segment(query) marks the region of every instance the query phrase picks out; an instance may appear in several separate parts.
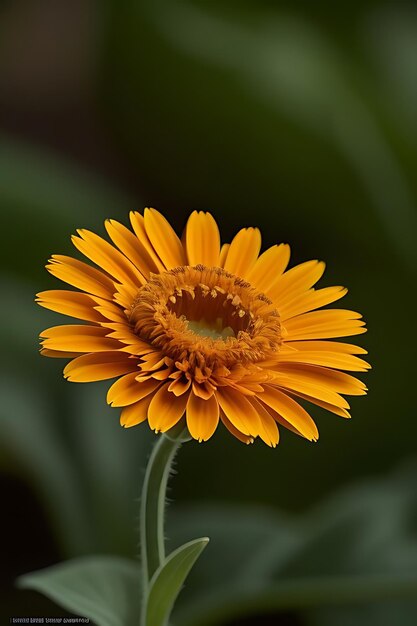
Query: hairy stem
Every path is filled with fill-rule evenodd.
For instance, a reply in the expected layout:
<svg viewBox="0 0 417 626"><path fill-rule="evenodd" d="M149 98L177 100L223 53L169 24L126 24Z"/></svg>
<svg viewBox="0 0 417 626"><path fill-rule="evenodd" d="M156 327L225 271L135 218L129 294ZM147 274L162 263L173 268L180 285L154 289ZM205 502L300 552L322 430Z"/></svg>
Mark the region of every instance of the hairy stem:
<svg viewBox="0 0 417 626"><path fill-rule="evenodd" d="M160 435L150 457L147 467L142 490L140 518L140 536L143 590L146 597L150 580L165 558L164 522L165 512L166 488L169 475L176 452L184 441L188 440L187 432L183 425L179 425L167 433Z"/></svg>

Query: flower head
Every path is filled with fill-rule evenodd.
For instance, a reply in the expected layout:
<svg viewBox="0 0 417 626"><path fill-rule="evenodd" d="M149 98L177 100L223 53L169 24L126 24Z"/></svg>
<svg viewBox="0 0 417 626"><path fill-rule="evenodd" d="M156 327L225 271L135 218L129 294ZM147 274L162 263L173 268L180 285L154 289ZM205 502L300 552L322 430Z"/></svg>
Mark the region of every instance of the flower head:
<svg viewBox="0 0 417 626"><path fill-rule="evenodd" d="M317 426L298 400L306 400L344 417L349 417L349 406L343 395L361 395L367 392L365 384L344 371L365 371L370 367L359 355L367 353L362 348L332 339L360 334L366 331L360 314L344 309L321 309L344 296L347 290L341 287L313 288L324 272L324 263L314 260L286 270L290 256L289 245L283 244L271 247L260 255L261 237L258 228L241 229L230 244L221 244L217 224L209 213L193 212L189 218L181 241L162 214L153 209L145 209L144 216L136 212L129 214L133 231L112 219L104 223L112 244L90 231L80 230L72 239L75 247L97 267L70 257L54 254L46 268L54 275L77 290L47 290L37 295L38 304L83 321L82 324L55 326L42 332L42 355L71 359L63 371L69 381L86 382L117 378L108 391L107 401L114 407L122 407L121 424L128 428L147 420L155 432L169 431L185 414L188 429L193 438L203 442L212 436L220 419L233 435L248 444L258 437L273 447L279 440L278 423L312 441L318 438Z"/></svg>

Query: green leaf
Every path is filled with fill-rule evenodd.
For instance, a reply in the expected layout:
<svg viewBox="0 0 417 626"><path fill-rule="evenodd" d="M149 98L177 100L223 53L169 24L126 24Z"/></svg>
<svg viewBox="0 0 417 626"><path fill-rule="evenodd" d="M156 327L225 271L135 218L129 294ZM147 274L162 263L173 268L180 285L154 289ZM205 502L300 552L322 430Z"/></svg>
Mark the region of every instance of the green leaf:
<svg viewBox="0 0 417 626"><path fill-rule="evenodd" d="M417 478L417 467L413 463L380 480L369 480L348 487L332 496L305 516L303 536L303 540L298 551L287 565L284 572L278 568L271 574L275 577L279 575L293 576L322 575L394 573L417 572L417 560L415 556L415 529L410 526L411 521L409 512L415 505L415 482Z"/></svg>
<svg viewBox="0 0 417 626"><path fill-rule="evenodd" d="M147 626L164 626L168 623L168 619L175 601L188 574L207 544L209 539L205 537L188 542L170 554L163 565L157 570L150 584L145 611L146 621L143 622Z"/></svg>
<svg viewBox="0 0 417 626"><path fill-rule="evenodd" d="M272 511L229 507L228 512L207 506L193 507L174 513L171 534L175 540L184 533L198 532L205 527L212 539L212 548L205 559L199 563L175 612L176 623L181 626L213 626L228 619L238 619L244 615L286 611L302 612L310 626L326 626L340 622L341 610L346 617L346 626L366 626L370 624L394 623L395 619L386 622L379 618L383 615L410 615L409 619L398 622L411 626L417 614L417 558L416 523L410 512L416 509L415 483L417 470L414 463L381 480L370 480L344 489L299 520L281 518Z"/></svg>
<svg viewBox="0 0 417 626"><path fill-rule="evenodd" d="M216 626L223 621L235 619L252 614L257 615L266 612L289 610L297 611L324 606L345 607L345 605L401 598L412 599L417 592L417 575L410 574L399 577L392 575L352 576L336 576L287 580L274 583L264 589L243 594L235 591L226 589L222 592L194 602L177 614L177 623L183 626ZM340 613L334 613L332 624L339 623L337 617Z"/></svg>
<svg viewBox="0 0 417 626"><path fill-rule="evenodd" d="M206 533L211 539L210 549L201 563L197 564L186 590L181 598L181 602L194 594L200 594L205 590L221 589L225 586L241 589L258 584L261 588L267 578L271 567L276 568L279 564L283 567L300 543L299 525L289 517L265 506L223 505L197 503L189 506L177 505L168 511L168 533L171 546L181 545L189 537Z"/></svg>
<svg viewBox="0 0 417 626"><path fill-rule="evenodd" d="M90 618L98 626L122 626L139 624L141 590L140 585L140 572L138 564L132 560L124 559L117 557L91 556L72 560L46 569L24 575L18 579L17 585L23 589L32 589L40 592L62 607L78 616Z"/></svg>

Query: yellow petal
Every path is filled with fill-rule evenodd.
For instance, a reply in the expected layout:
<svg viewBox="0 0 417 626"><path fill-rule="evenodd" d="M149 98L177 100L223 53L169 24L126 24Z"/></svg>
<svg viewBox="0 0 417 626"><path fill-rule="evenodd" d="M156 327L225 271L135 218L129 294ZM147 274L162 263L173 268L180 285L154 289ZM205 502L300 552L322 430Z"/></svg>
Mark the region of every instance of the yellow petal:
<svg viewBox="0 0 417 626"><path fill-rule="evenodd" d="M339 286L335 286L317 290L311 289L306 292L302 295L296 295L295 297L286 299L280 297L279 304L279 312L282 320L286 320L293 317L322 307L341 299L347 293L347 289Z"/></svg>
<svg viewBox="0 0 417 626"><path fill-rule="evenodd" d="M145 228L144 217L139 213L135 211L130 211L130 219L132 227L136 236L147 252L149 259L153 262L154 269L150 269L155 273L164 272L166 268L156 253L150 241Z"/></svg>
<svg viewBox="0 0 417 626"><path fill-rule="evenodd" d="M220 411L220 418L223 423L230 433L234 436L239 440L247 445L253 443L253 438L240 432L228 419L222 411Z"/></svg>
<svg viewBox="0 0 417 626"><path fill-rule="evenodd" d="M139 338L135 341L130 339L129 340L125 339L120 339L121 342L127 343L128 344L124 347L120 350L136 356L143 356L147 354L152 351L153 351L153 347L145 342L141 341Z"/></svg>
<svg viewBox="0 0 417 626"><path fill-rule="evenodd" d="M167 220L159 212L154 209L145 209L144 216L144 223L147 235L154 249L166 268L169 269L187 264L183 247L180 240Z"/></svg>
<svg viewBox="0 0 417 626"><path fill-rule="evenodd" d="M345 337L366 332L365 323L361 318L362 317L359 313L352 311L340 309L327 309L329 310L314 311L297 316L285 321L283 327L286 342L299 340L320 339L339 337Z"/></svg>
<svg viewBox="0 0 417 626"><path fill-rule="evenodd" d="M278 375L276 379L272 382L284 393L292 395L307 395L318 400L344 409L348 409L349 405L345 398L336 391L331 389L331 388L318 385L314 382L310 382L305 380L300 380L293 377Z"/></svg>
<svg viewBox="0 0 417 626"><path fill-rule="evenodd" d="M117 350L122 347L119 341L105 336L110 332L107 328L84 325L62 325L49 328L42 332L40 337L45 339L42 342L42 346L46 349L79 352L97 352L113 350Z"/></svg>
<svg viewBox="0 0 417 626"><path fill-rule="evenodd" d="M266 407L268 411L276 422L288 430L299 436L304 437L306 436L301 432L292 424L286 420L269 406L267 407Z"/></svg>
<svg viewBox="0 0 417 626"><path fill-rule="evenodd" d="M214 394L209 399L205 400L190 392L187 405L186 412L187 427L192 437L200 442L208 440L212 436L216 429L219 421L219 405Z"/></svg>
<svg viewBox="0 0 417 626"><path fill-rule="evenodd" d="M279 356L278 363L295 363L324 366L325 367L351 371L367 371L371 366L365 361L353 355L340 353L326 352L322 350L316 351L297 350L297 351L286 353Z"/></svg>
<svg viewBox="0 0 417 626"><path fill-rule="evenodd" d="M187 393L177 397L171 392L168 391L169 383L166 383L155 393L150 404L148 412L148 420L151 429L157 432L165 432L174 426L181 418L185 411L188 398Z"/></svg>
<svg viewBox="0 0 417 626"><path fill-rule="evenodd" d="M141 371L155 371L159 369L164 366L165 362L165 357L163 353L157 350L153 349L153 351L143 356L142 360L143 362L141 366Z"/></svg>
<svg viewBox="0 0 417 626"><path fill-rule="evenodd" d="M78 352L71 352L57 351L49 349L42 348L40 351L40 355L55 358L75 358L82 355Z"/></svg>
<svg viewBox="0 0 417 626"><path fill-rule="evenodd" d="M97 300L90 295L76 291L60 290L49 290L37 294L36 301L39 305L43 307L59 313L87 321L98 323L106 320L95 308L97 305Z"/></svg>
<svg viewBox="0 0 417 626"><path fill-rule="evenodd" d="M191 380L186 379L182 377L181 377L172 381L167 389L171 392L175 394L173 395L179 396L185 393L189 388L191 384Z"/></svg>
<svg viewBox="0 0 417 626"><path fill-rule="evenodd" d="M356 320L348 325L340 326L331 326L327 328L319 329L312 329L304 331L298 331L291 334L291 340L295 341L300 340L319 339L348 337L365 333L368 330L364 327L364 323Z"/></svg>
<svg viewBox="0 0 417 626"><path fill-rule="evenodd" d="M339 407L320 400L312 396L306 394L293 392L293 396L294 395L310 402L326 410L346 419L350 419L351 417L350 413L344 408Z"/></svg>
<svg viewBox="0 0 417 626"><path fill-rule="evenodd" d="M255 398L251 398L250 401L254 407L260 418L261 424L261 428L259 432L260 438L269 446L275 448L278 443L279 439L279 433L277 425L275 420L263 405Z"/></svg>
<svg viewBox="0 0 417 626"><path fill-rule="evenodd" d="M66 283L86 292L103 298L107 300L111 300L115 291L115 286L113 281L104 273L90 266L83 262L64 255L52 255L50 263L45 267L51 274Z"/></svg>
<svg viewBox="0 0 417 626"><path fill-rule="evenodd" d="M306 291L316 283L320 279L324 272L325 268L325 264L316 260L312 260L298 265L289 270L280 276L278 280L275 282L274 286L270 288L268 295L272 300L276 301L279 309L279 300L285 297Z"/></svg>
<svg viewBox="0 0 417 626"><path fill-rule="evenodd" d="M259 229L255 228L246 228L239 231L232 241L224 264L225 270L242 278L245 278L247 273L254 265L258 257L261 246L261 235Z"/></svg>
<svg viewBox="0 0 417 626"><path fill-rule="evenodd" d="M279 277L285 270L288 264L290 257L290 248L288 244L281 244L272 247L267 250L258 258L253 266L246 275L246 279L259 290L263 292L267 295Z"/></svg>
<svg viewBox="0 0 417 626"><path fill-rule="evenodd" d="M261 428L260 419L256 411L253 406L246 397L239 392L229 387L217 388L215 393L220 406L231 423L242 433L246 435L258 436L259 432Z"/></svg>
<svg viewBox="0 0 417 626"><path fill-rule="evenodd" d="M190 265L202 264L208 267L218 266L219 262L220 248L220 236L218 227L216 222L210 213L207 213L194 211L190 216L187 223L185 231L185 241L188 263Z"/></svg>
<svg viewBox="0 0 417 626"><path fill-rule="evenodd" d="M339 352L345 354L360 354L364 355L368 352L363 348L346 342L324 341L297 341L293 343L289 341L284 343L288 348L299 350L314 351Z"/></svg>
<svg viewBox="0 0 417 626"><path fill-rule="evenodd" d="M148 278L151 271L155 273L158 269L152 259L142 241L137 237L127 228L122 224L114 220L109 219L105 221L105 226L108 234L112 241L127 258L136 266L143 276Z"/></svg>
<svg viewBox="0 0 417 626"><path fill-rule="evenodd" d="M230 244L226 243L221 246L220 254L219 259L219 267L220 267L224 268L224 264L225 264L229 249L230 249Z"/></svg>
<svg viewBox="0 0 417 626"><path fill-rule="evenodd" d="M137 363L136 359L132 359L123 353L114 351L110 352L105 352L90 354L85 354L74 359L64 368L64 377L73 382L90 382L110 379L127 373L137 369Z"/></svg>
<svg viewBox="0 0 417 626"><path fill-rule="evenodd" d="M116 339L121 342L120 349L135 355L147 355L156 352L152 345L142 340L133 332L132 328L125 323L119 323L106 323L107 328L112 330L113 332L108 331L108 337Z"/></svg>
<svg viewBox="0 0 417 626"><path fill-rule="evenodd" d="M136 382L137 370L120 378L109 388L107 395L107 403L114 407L120 407L129 405L135 403L156 390L160 384L158 381L150 380L143 382Z"/></svg>
<svg viewBox="0 0 417 626"><path fill-rule="evenodd" d="M152 399L152 395L148 395L137 402L126 407L122 411L120 417L120 424L126 428L132 427L141 423L147 419L149 405Z"/></svg>
<svg viewBox="0 0 417 626"><path fill-rule="evenodd" d="M277 372L277 376L290 382L297 381L301 383L314 384L323 388L349 395L364 395L366 392L366 387L364 383L358 379L346 373L324 367L306 364L285 363L281 363Z"/></svg>
<svg viewBox="0 0 417 626"><path fill-rule="evenodd" d="M71 238L74 245L80 252L94 263L105 270L111 276L120 282L129 282L133 285L139 286L147 281L139 270L120 252L109 243L94 233L85 229L77 229L78 235Z"/></svg>
<svg viewBox="0 0 417 626"><path fill-rule="evenodd" d="M362 315L359 313L354 311L342 309L327 309L325 310L313 311L296 316L286 321L285 326L288 332L309 327L317 327L339 324L361 319Z"/></svg>
<svg viewBox="0 0 417 626"><path fill-rule="evenodd" d="M95 306L95 310L105 319L106 323L110 321L111 322L121 323L126 324L127 320L126 315L122 309L118 305L107 302L102 306Z"/></svg>
<svg viewBox="0 0 417 626"><path fill-rule="evenodd" d="M264 392L259 397L260 400L279 414L300 433L309 440L314 441L318 440L318 431L314 422L310 416L299 404L284 393L269 385L265 385Z"/></svg>
<svg viewBox="0 0 417 626"><path fill-rule="evenodd" d="M194 380L192 383L192 388L194 395L198 396L204 400L208 400L213 394L216 388L210 383L206 381L203 383L198 383Z"/></svg>
<svg viewBox="0 0 417 626"><path fill-rule="evenodd" d="M116 283L115 286L113 299L115 303L121 307L124 311L130 311L131 306L138 293L138 285L134 285L130 283Z"/></svg>

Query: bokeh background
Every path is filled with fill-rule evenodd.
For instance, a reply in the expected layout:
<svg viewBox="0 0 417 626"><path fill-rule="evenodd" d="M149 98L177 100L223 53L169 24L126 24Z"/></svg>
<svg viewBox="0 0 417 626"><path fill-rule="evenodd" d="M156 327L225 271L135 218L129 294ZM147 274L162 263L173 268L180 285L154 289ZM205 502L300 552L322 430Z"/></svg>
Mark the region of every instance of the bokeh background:
<svg viewBox="0 0 417 626"><path fill-rule="evenodd" d="M294 263L319 257L329 264L321 285L341 284L350 287L344 306L362 311L370 328L360 341L369 351L373 369L367 377L369 396L351 400L353 419L348 422L312 408L320 430L320 442L314 445L283 431L280 446L273 451L260 443L247 448L221 430L205 445L184 445L171 493L177 504L169 509L167 534L173 540L198 528L213 538L182 595L183 612L177 622L197 625L205 612L217 611L216 624L353 625L416 624L417 606L411 590L417 578L417 500L415 380L415 305L417 169L417 9L414 3L364 1L351 3L175 0L4 0L0 5L0 182L2 303L0 307L2 372L0 397L2 512L2 620L18 615L66 615L64 611L36 593L12 588L17 575L83 554L136 555L138 493L152 437L146 426L121 430L117 410L105 406L106 384L74 385L63 382L61 362L38 357L37 334L61 318L33 304L35 292L59 286L43 267L51 253L72 254L69 235L82 226L104 234L103 221L109 216L127 223L128 211L154 205L181 231L192 209L211 210L226 241L242 226L260 226L265 247L282 241L291 243ZM319 586L309 599L280 605L274 594L237 615L210 597L230 589L263 588L300 579ZM326 586L326 580L339 581L346 597Z"/></svg>

